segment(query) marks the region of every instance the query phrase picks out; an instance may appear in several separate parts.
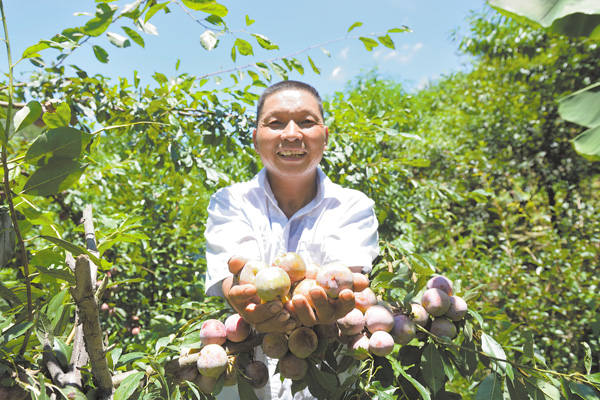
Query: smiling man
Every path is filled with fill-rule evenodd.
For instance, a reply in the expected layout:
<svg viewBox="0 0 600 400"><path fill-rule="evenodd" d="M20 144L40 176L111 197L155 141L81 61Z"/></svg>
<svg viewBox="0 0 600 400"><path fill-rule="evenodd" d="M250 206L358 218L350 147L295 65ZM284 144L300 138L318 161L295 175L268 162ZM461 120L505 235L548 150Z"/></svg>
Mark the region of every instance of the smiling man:
<svg viewBox="0 0 600 400"><path fill-rule="evenodd" d="M257 125L253 133L253 141L264 167L252 180L223 188L213 195L208 209L209 215L206 227L207 255L207 294L224 296L232 307L260 332L279 331L288 332L301 325L310 326L337 320L354 308L354 295L350 289L343 290L335 301L328 299L323 289L317 286L310 291L313 308L304 296L296 295L284 306L279 300L262 304L256 301L256 290L253 285L237 285L234 278L248 259L261 260L269 264L279 255L292 251L300 254L305 261L322 265L336 261L348 265L356 272L368 272L378 251L377 221L373 209L373 201L360 192L334 184L318 167L328 143L329 132L324 123L322 102L318 93L312 86L296 81L282 81L266 89L259 99L257 110ZM308 392L292 395L289 379L282 386L278 377L273 378L277 360L268 360L270 384L256 393L260 399L312 398Z"/></svg>

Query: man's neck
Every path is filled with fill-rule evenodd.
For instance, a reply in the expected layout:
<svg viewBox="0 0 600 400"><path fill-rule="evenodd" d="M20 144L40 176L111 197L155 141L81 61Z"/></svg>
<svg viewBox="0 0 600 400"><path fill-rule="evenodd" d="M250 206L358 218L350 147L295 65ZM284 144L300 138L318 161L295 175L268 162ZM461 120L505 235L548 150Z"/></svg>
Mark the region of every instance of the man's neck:
<svg viewBox="0 0 600 400"><path fill-rule="evenodd" d="M317 194L317 171L312 175L294 177L293 179L280 177L278 178L267 175L270 186L279 207L289 219L297 212L313 200Z"/></svg>

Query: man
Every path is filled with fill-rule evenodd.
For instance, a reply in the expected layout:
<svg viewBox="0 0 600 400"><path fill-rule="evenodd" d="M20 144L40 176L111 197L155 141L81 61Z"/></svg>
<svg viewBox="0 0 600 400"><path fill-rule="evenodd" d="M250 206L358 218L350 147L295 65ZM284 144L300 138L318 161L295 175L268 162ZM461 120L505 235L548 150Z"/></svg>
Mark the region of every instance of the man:
<svg viewBox="0 0 600 400"><path fill-rule="evenodd" d="M328 299L323 289L318 287L312 289L309 294L314 304L314 310L303 295L296 295L285 307L279 300L261 304L256 303L256 290L253 285L236 285L234 277L248 259L258 259L270 264L275 257L289 251L297 252L306 261L323 265L336 260L348 265L356 272L368 272L378 252L377 222L373 209L373 201L360 192L334 185L318 167L328 142L329 132L324 123L322 101L317 91L309 85L295 81L284 81L273 85L264 91L259 100L257 110L257 125L253 132L253 141L264 167L251 181L238 184L219 190L211 199L206 230L208 270L206 284L208 295L223 295L234 309L260 332L277 331L289 332L301 324L307 326L334 321L354 308L353 291L345 289L336 301ZM277 399L292 398L289 382L280 387L279 377L272 378L277 360L269 360L270 385L257 395L262 399ZM310 398L307 392L298 394L293 398Z"/></svg>

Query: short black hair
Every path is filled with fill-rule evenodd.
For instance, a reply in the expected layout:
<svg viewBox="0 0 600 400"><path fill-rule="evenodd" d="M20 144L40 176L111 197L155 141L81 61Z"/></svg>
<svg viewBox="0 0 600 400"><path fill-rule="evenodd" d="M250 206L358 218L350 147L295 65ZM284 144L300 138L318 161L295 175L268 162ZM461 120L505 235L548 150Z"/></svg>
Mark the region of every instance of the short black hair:
<svg viewBox="0 0 600 400"><path fill-rule="evenodd" d="M278 92L286 90L299 90L307 92L313 96L317 101L321 117L324 118L323 106L321 97L316 89L312 86L303 82L291 80L284 80L286 81L281 81L272 85L263 91L258 101L257 108L256 121L258 124L264 103L269 96Z"/></svg>

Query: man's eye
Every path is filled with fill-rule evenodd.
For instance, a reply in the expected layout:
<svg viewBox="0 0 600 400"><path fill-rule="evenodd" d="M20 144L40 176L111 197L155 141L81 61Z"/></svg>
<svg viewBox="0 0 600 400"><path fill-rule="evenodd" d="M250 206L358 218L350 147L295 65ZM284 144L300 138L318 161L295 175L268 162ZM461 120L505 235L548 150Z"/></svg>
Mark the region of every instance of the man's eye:
<svg viewBox="0 0 600 400"><path fill-rule="evenodd" d="M267 125L271 127L278 127L283 125L283 123L279 121L270 121Z"/></svg>
<svg viewBox="0 0 600 400"><path fill-rule="evenodd" d="M300 122L299 126L306 127L311 127L317 123L313 120L307 119Z"/></svg>

